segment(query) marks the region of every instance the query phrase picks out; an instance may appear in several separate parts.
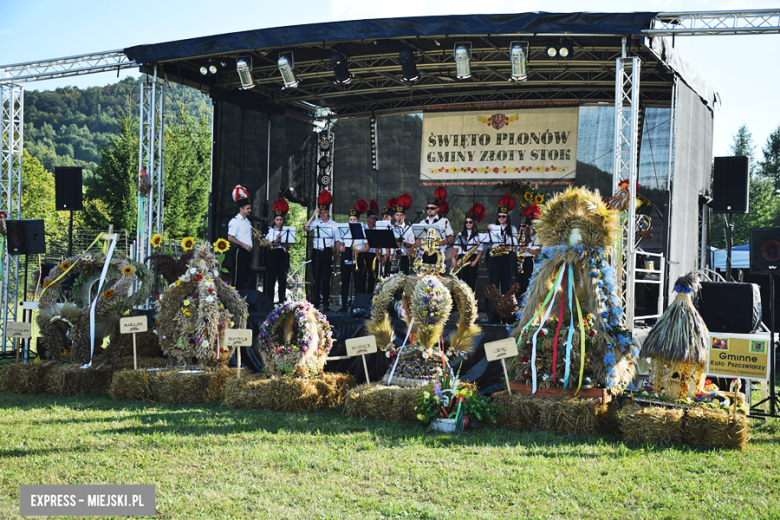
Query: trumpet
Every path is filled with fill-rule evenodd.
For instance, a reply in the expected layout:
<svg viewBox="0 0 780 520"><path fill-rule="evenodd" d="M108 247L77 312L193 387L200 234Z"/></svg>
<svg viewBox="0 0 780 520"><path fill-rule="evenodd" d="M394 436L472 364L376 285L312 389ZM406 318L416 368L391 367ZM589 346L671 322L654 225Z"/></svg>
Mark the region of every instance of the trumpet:
<svg viewBox="0 0 780 520"><path fill-rule="evenodd" d="M273 244L267 240L263 234L258 230L253 227L251 227L252 234L253 238L259 242L262 247L271 247Z"/></svg>

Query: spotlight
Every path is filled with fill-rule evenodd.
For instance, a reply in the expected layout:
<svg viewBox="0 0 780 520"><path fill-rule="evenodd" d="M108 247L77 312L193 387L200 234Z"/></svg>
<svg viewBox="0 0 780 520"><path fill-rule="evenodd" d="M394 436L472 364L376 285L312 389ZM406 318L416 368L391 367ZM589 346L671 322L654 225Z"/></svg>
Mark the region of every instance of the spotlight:
<svg viewBox="0 0 780 520"><path fill-rule="evenodd" d="M208 69L208 71L212 74L216 74L218 71L217 67L214 65L210 65Z"/></svg>
<svg viewBox="0 0 780 520"><path fill-rule="evenodd" d="M252 88L255 86L252 78L251 71L245 60L239 59L236 63L236 67L242 86L239 88L242 90L247 90Z"/></svg>
<svg viewBox="0 0 780 520"><path fill-rule="evenodd" d="M402 69L402 81L407 82L415 82L421 78L416 66L414 53L410 50L406 49L399 52L399 59Z"/></svg>
<svg viewBox="0 0 780 520"><path fill-rule="evenodd" d="M456 65L456 77L459 79L467 79L471 77L470 65L470 61L472 54L471 42L460 42L455 44L454 57Z"/></svg>
<svg viewBox="0 0 780 520"><path fill-rule="evenodd" d="M205 76L206 75L208 74L208 68L204 66L201 66L199 69L200 73Z"/></svg>
<svg viewBox="0 0 780 520"><path fill-rule="evenodd" d="M552 46L547 48L547 53L548 57L552 58L556 58L558 54L558 50L554 47L553 48Z"/></svg>
<svg viewBox="0 0 780 520"><path fill-rule="evenodd" d="M510 80L513 81L525 81L527 78L527 54L528 42L523 42L515 41L510 44L511 75Z"/></svg>
<svg viewBox="0 0 780 520"><path fill-rule="evenodd" d="M563 47L560 47L558 52L560 57L565 59L569 57L570 53L570 49L565 46L561 46Z"/></svg>
<svg viewBox="0 0 780 520"><path fill-rule="evenodd" d="M300 82L295 76L293 70L294 66L293 53L291 52L280 54L278 60L278 67L282 77L284 84L283 90L287 88L296 88Z"/></svg>
<svg viewBox="0 0 780 520"><path fill-rule="evenodd" d="M334 71L335 79L334 84L341 85L345 85L350 83L355 76L349 72L347 60L344 55L337 51L333 51L331 55L331 64Z"/></svg>

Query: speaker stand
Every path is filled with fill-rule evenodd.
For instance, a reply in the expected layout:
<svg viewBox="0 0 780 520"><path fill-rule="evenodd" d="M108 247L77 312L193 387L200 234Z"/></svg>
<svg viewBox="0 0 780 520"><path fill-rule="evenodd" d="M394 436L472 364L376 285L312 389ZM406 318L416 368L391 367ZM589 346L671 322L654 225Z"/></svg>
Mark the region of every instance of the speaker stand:
<svg viewBox="0 0 780 520"><path fill-rule="evenodd" d="M770 417L775 418L779 418L778 411L780 408L780 402L775 387L775 367L776 359L775 336L775 288L774 279L775 275L769 274L770 287L770 344L768 361L769 361L768 397L751 406L749 417L764 418ZM758 409L761 404L769 402L769 412ZM746 391L753 391L749 387Z"/></svg>
<svg viewBox="0 0 780 520"><path fill-rule="evenodd" d="M726 239L727 247L726 270L726 281L731 282L732 253L733 231L734 227L731 214L723 215L726 225Z"/></svg>
<svg viewBox="0 0 780 520"><path fill-rule="evenodd" d="M69 240L68 253L68 257L72 257L73 255L73 209L68 212L70 213L69 224Z"/></svg>

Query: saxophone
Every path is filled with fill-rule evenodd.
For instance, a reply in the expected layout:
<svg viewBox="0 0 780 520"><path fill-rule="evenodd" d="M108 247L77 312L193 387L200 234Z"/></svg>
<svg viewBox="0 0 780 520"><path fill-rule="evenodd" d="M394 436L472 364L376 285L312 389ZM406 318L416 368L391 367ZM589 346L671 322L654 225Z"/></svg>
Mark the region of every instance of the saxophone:
<svg viewBox="0 0 780 520"><path fill-rule="evenodd" d="M462 258L458 260L455 268L451 272L451 276L456 276L469 262L471 257L479 246L481 244L477 244L468 250Z"/></svg>
<svg viewBox="0 0 780 520"><path fill-rule="evenodd" d="M528 238L528 228L523 226L518 234L518 242L520 245L517 256L517 274L524 274L525 249Z"/></svg>

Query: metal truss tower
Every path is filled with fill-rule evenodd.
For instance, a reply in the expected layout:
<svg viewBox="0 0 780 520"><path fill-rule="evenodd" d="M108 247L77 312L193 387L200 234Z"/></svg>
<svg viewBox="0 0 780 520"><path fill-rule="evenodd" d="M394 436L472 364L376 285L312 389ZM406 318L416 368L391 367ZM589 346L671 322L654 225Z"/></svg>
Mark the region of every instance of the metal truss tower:
<svg viewBox="0 0 780 520"><path fill-rule="evenodd" d="M0 83L0 111L1 115L0 126L1 155L0 160L0 208L10 219L19 219L21 215L21 201L22 169L24 93L22 87L11 83ZM4 247L0 253L2 261L2 281L0 287L2 294L2 342L0 350L5 351L8 345L6 335L8 321L16 321L18 305L19 257L7 255L8 248Z"/></svg>
<svg viewBox="0 0 780 520"><path fill-rule="evenodd" d="M138 208L139 222L135 251L135 261L142 262L150 253L150 240L153 234L163 234L164 170L164 112L165 84L158 81L156 68L153 75L148 81L141 84L140 101L139 171L146 171L151 186L146 196L139 196Z"/></svg>
<svg viewBox="0 0 780 520"><path fill-rule="evenodd" d="M629 184L630 200L623 232L622 258L616 258L615 266L620 264L623 280L622 294L627 329L633 330L635 307L635 264L636 256L635 233L636 207L636 186L638 175L639 95L639 87L641 60L635 56L617 58L616 65L614 170L613 181L613 193L617 192L619 182L626 179Z"/></svg>

